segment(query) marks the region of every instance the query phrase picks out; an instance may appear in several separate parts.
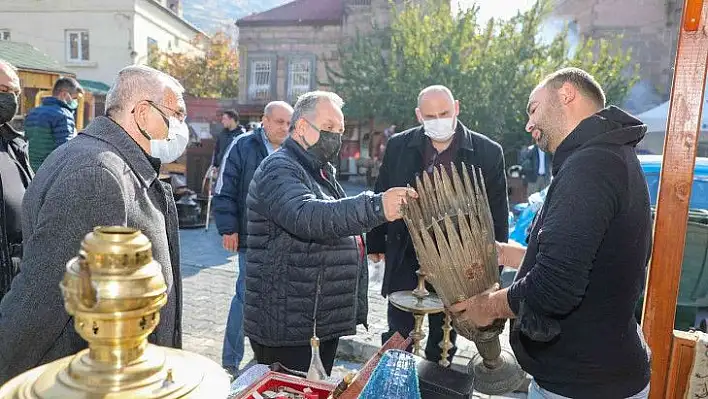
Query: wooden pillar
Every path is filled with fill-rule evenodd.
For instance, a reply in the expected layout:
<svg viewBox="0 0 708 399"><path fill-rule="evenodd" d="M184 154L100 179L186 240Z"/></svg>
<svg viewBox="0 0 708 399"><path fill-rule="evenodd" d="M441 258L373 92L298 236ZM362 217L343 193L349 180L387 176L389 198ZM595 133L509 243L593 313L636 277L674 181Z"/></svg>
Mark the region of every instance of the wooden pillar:
<svg viewBox="0 0 708 399"><path fill-rule="evenodd" d="M651 399L664 399L667 391L667 379L672 347L672 337L687 225L689 205L700 127L706 77L706 67L708 55L708 37L706 33L706 17L708 13L708 2L701 0L685 0L682 23L680 30L664 149L654 229L654 243L646 290L642 324L645 336L652 353Z"/></svg>

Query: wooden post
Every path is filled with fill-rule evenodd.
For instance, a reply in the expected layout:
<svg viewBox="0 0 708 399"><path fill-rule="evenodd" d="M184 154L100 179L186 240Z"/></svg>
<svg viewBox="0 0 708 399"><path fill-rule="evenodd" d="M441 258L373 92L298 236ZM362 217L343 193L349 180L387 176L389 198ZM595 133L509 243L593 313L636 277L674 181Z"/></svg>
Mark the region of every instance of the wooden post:
<svg viewBox="0 0 708 399"><path fill-rule="evenodd" d="M685 0L682 23L680 28L669 114L666 133L654 230L654 244L647 282L642 325L648 344L652 351L651 399L664 399L667 392L667 379L672 347L672 338L685 241L690 197L701 121L708 53L708 37L706 33L706 16L708 12L708 3L703 0Z"/></svg>

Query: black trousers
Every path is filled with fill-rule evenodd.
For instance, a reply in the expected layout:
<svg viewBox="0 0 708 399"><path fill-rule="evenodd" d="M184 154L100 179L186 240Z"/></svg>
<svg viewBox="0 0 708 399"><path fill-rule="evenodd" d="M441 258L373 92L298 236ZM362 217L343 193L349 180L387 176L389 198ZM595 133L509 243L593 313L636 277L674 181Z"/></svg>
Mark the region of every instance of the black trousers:
<svg viewBox="0 0 708 399"><path fill-rule="evenodd" d="M439 345L443 338L444 313L428 314L428 323L429 327L427 337L427 342L425 350L425 356L427 360L437 363L441 360L442 350ZM388 303L388 307L387 316L389 331L382 334L382 344L386 342L396 331L406 339L414 327L414 318L412 314L401 310ZM449 352L448 360L452 363L453 357L457 349L455 345L457 335L454 329L450 333L450 339L453 345ZM412 344L407 350L412 351Z"/></svg>
<svg viewBox="0 0 708 399"><path fill-rule="evenodd" d="M298 371L307 372L311 361L311 348L309 345L303 346L294 346L272 347L262 345L249 338L254 355L258 363L268 365L278 362L290 369ZM320 356L327 374L331 374L338 346L339 339L320 341Z"/></svg>

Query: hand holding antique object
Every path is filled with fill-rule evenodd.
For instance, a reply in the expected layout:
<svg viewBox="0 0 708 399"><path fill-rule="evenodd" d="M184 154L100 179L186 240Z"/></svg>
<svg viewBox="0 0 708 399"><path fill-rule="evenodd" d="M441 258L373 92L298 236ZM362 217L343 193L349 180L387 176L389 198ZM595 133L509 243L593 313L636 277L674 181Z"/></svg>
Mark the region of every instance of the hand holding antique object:
<svg viewBox="0 0 708 399"><path fill-rule="evenodd" d="M403 207L404 220L408 228L420 266L419 273L431 284L446 307L484 292L500 282L493 223L482 173L474 167L470 168L472 179L465 163L461 164L461 174L453 162L450 166L450 177L443 165L433 169L432 178L425 172L421 178L416 178L416 190L419 198L410 198ZM452 318L453 326L460 335L475 342L480 353L471 361L470 368L475 373L477 390L489 394L497 394L512 391L523 381L524 374L516 362L513 354L507 351L502 352L498 336L504 328L505 320L496 320L488 327L478 328L471 321Z"/></svg>
<svg viewBox="0 0 708 399"><path fill-rule="evenodd" d="M74 317L75 330L88 342L89 348L76 354L39 367L14 378L0 389L0 397L20 399L39 398L203 398L226 397L229 391L229 377L219 365L201 356L183 351L149 344L147 338L160 322L159 312L167 300L167 287L159 264L153 260L150 241L138 230L122 227L98 227L82 241L80 255L68 262L61 286L67 312Z"/></svg>

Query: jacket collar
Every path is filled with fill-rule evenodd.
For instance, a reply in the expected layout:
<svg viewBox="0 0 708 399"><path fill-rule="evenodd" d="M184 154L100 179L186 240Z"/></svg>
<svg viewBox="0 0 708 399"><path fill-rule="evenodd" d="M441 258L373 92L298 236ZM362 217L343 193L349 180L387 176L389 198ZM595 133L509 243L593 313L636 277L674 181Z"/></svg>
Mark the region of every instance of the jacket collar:
<svg viewBox="0 0 708 399"><path fill-rule="evenodd" d="M0 124L0 134L5 140L10 141L18 139L24 142L27 141L24 133L16 130L8 123L3 123L5 124Z"/></svg>
<svg viewBox="0 0 708 399"><path fill-rule="evenodd" d="M313 172L317 172L321 170L325 165L325 164L315 158L312 154L307 151L298 143L291 137L289 137L283 142L283 147L293 154L300 163L308 169Z"/></svg>
<svg viewBox="0 0 708 399"><path fill-rule="evenodd" d="M66 102L62 101L55 97L44 97L42 100L42 105L49 106L57 106L61 108L64 108L68 110L73 112L73 111Z"/></svg>
<svg viewBox="0 0 708 399"><path fill-rule="evenodd" d="M456 126L455 133L459 141L458 150L467 150L471 152L474 152L473 140L471 131L458 120ZM426 141L430 140L425 134L423 125L420 125L411 132L412 136L407 145L408 147L417 148L422 152Z"/></svg>
<svg viewBox="0 0 708 399"><path fill-rule="evenodd" d="M157 178L158 174L155 168L150 161L147 154L143 150L121 126L110 118L102 116L97 116L82 133L107 143L114 147L124 160L138 177L144 186L150 187Z"/></svg>

